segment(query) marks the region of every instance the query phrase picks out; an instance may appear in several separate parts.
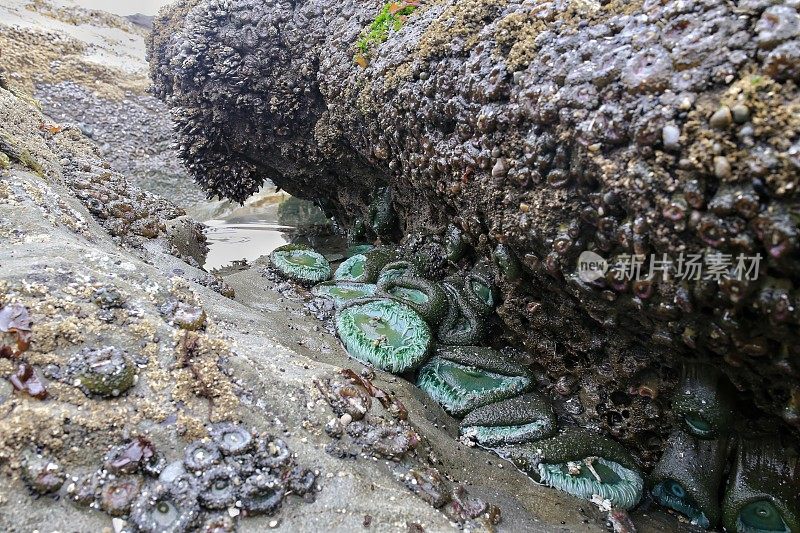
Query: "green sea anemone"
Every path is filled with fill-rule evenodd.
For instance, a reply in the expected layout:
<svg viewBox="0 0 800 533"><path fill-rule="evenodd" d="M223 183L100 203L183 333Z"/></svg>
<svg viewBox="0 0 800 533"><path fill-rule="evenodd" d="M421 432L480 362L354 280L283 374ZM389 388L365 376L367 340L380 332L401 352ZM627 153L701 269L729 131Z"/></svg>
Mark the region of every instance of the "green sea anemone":
<svg viewBox="0 0 800 533"><path fill-rule="evenodd" d="M400 278L406 275L410 275L414 276L418 275L417 269L412 262L404 260L398 260L386 264L380 272L378 277L377 284L379 288L389 282Z"/></svg>
<svg viewBox="0 0 800 533"><path fill-rule="evenodd" d="M302 283L317 283L331 278L331 267L327 260L320 254L307 246L294 244L287 244L275 249L269 256L271 264L283 276Z"/></svg>
<svg viewBox="0 0 800 533"><path fill-rule="evenodd" d="M523 395L483 406L471 411L462 421L460 427L460 433L466 437L473 438L480 444L484 446L497 446L538 440L552 436L557 431L557 420L552 406L549 401L539 394L531 392Z"/></svg>
<svg viewBox="0 0 800 533"><path fill-rule="evenodd" d="M596 433L578 428L570 428L559 435L532 443L514 445L498 449L501 455L507 458L536 481L584 499L590 499L595 495L609 500L614 507L629 509L638 504L642 495L644 482L636 462L623 446L615 441Z"/></svg>
<svg viewBox="0 0 800 533"><path fill-rule="evenodd" d="M699 438L677 428L669 437L664 453L652 472L648 482L650 492L657 503L674 510L688 517L693 524L703 528L708 528L716 525L720 517L720 509L718 497L727 458L727 437L711 440Z"/></svg>
<svg viewBox="0 0 800 533"><path fill-rule="evenodd" d="M343 281L328 281L317 285L311 290L314 295L331 299L338 308L346 302L359 298L369 297L375 294L376 289L376 285L372 284Z"/></svg>
<svg viewBox="0 0 800 533"><path fill-rule="evenodd" d="M496 304L496 296L493 282L490 275L480 269L475 269L466 276L464 283L463 291L467 302L476 312L482 316L487 316L492 312Z"/></svg>
<svg viewBox="0 0 800 533"><path fill-rule="evenodd" d="M349 354L356 359L392 373L400 373L414 369L425 360L432 346L432 336L428 325L412 308L395 300L374 298L355 300L344 305L338 312L335 319L337 332Z"/></svg>
<svg viewBox="0 0 800 533"><path fill-rule="evenodd" d="M455 416L463 416L470 411L482 406L519 395L531 387L532 381L526 369L510 360L498 352L489 348L470 346L441 346L436 349L435 357L421 368L417 380L417 385L446 410Z"/></svg>
<svg viewBox="0 0 800 533"><path fill-rule="evenodd" d="M383 282L379 287L381 294L403 302L414 310L431 325L435 325L441 322L447 312L448 300L446 295L440 285L420 277L406 275L396 279Z"/></svg>
<svg viewBox="0 0 800 533"><path fill-rule="evenodd" d="M734 397L735 391L729 380L716 366L700 363L688 363L683 368L682 377L675 390L672 400L672 407L676 415L680 416L688 432L700 438L712 439L729 432L734 420Z"/></svg>
<svg viewBox="0 0 800 533"><path fill-rule="evenodd" d="M371 244L355 244L350 246L346 249L344 253L345 257L349 258L355 255L363 254L372 250L376 247Z"/></svg>
<svg viewBox="0 0 800 533"><path fill-rule="evenodd" d="M395 253L388 249L379 247L364 253L354 255L340 264L334 275L334 279L338 281L351 281L365 283L375 283L381 270L387 264L395 259Z"/></svg>
<svg viewBox="0 0 800 533"><path fill-rule="evenodd" d="M376 190L373 200L369 208L369 219L370 225L375 233L379 236L385 236L390 234L396 225L396 217L395 212L392 206L392 195L391 190L387 187L383 187Z"/></svg>
<svg viewBox="0 0 800 533"><path fill-rule="evenodd" d="M740 440L733 469L728 479L728 484L722 506L723 525L727 531L741 533L765 533L769 532L792 533L800 531L800 460L796 455L781 447L776 438L768 440Z"/></svg>
<svg viewBox="0 0 800 533"><path fill-rule="evenodd" d="M493 259L501 274L506 280L515 281L521 277L522 273L522 268L519 262L507 245L503 244L498 244L493 251Z"/></svg>
<svg viewBox="0 0 800 533"><path fill-rule="evenodd" d="M466 253L467 246L463 239L463 235L461 230L455 226L449 225L445 234L445 248L448 261L456 262L463 258Z"/></svg>
<svg viewBox="0 0 800 533"><path fill-rule="evenodd" d="M448 300L447 312L437 332L438 340L444 344L457 345L469 345L478 343L483 339L486 333L486 321L480 313L467 303L467 299L461 289L450 283L446 282L441 285Z"/></svg>

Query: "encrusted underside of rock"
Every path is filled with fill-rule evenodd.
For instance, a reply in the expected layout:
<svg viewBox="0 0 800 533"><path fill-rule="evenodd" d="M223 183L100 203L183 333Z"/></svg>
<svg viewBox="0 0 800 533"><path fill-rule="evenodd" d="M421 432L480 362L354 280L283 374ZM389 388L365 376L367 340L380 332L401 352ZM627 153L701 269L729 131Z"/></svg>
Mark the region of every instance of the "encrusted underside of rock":
<svg viewBox="0 0 800 533"><path fill-rule="evenodd" d="M576 379L582 406L570 411L584 422L596 421L646 454L668 429L668 398L681 357L717 361L743 393L743 407L756 405L775 417L759 417L766 426L798 427L800 359L798 290L797 188L800 177L800 22L796 1L537 1L453 0L425 2L381 38L357 48L383 6L378 1L185 0L159 18L150 51L156 93L170 104L177 118L180 150L191 171L208 192L242 201L268 178L294 195L315 199L345 225L367 215L376 187L389 186L398 219L393 238L420 232L432 243L451 223L462 230L472 249L467 262L489 256L503 243L523 265L523 278L513 282L498 274L504 300L497 313L509 338L522 344L567 395ZM678 280L586 285L576 275L577 256L588 249L606 258L636 253L678 260L680 253L719 253L763 257L757 281Z"/></svg>

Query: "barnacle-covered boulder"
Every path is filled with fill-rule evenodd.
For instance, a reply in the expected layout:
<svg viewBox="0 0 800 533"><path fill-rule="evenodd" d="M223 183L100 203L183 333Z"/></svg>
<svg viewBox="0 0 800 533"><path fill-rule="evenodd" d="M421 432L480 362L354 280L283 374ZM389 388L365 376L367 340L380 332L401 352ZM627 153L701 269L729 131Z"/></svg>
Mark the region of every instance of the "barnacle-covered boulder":
<svg viewBox="0 0 800 533"><path fill-rule="evenodd" d="M344 228L358 227L357 235L386 242L420 232L443 242L426 267L466 271L478 261L495 259L498 315L506 335L527 348L555 379L565 377L581 383L577 422L597 424L646 455L650 441L664 442L672 429L652 412L664 410L684 358L705 360L720 368L754 405L783 420L797 438L800 359L798 188L800 184L800 41L797 4L791 2L683 0L652 2L545 0L538 2L441 1L423 3L361 50L385 4L377 0L254 2L250 0L184 0L158 17L150 51L155 90L175 111L181 156L206 191L242 202L268 179L294 195L315 200ZM615 401L642 372L658 374L665 395L622 408ZM587 250L599 256L600 275L583 276L578 259Z"/></svg>

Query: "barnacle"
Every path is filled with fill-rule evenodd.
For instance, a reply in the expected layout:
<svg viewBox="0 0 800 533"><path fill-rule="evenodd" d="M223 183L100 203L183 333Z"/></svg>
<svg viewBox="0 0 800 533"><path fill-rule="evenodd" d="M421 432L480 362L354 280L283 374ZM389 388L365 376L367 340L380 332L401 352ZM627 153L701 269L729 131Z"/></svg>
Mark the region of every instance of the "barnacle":
<svg viewBox="0 0 800 533"><path fill-rule="evenodd" d="M334 274L334 279L338 281L350 281L366 283L375 283L382 268L388 263L394 260L395 256L394 252L385 248L376 248L365 253L353 255L339 265Z"/></svg>
<svg viewBox="0 0 800 533"><path fill-rule="evenodd" d="M476 312L483 316L490 314L496 304L496 299L494 285L489 274L482 268L476 268L466 276L464 283L463 292L468 303Z"/></svg>
<svg viewBox="0 0 800 533"><path fill-rule="evenodd" d="M447 312L438 329L437 334L438 340L444 344L459 345L466 345L475 344L482 340L486 333L486 323L484 318L469 304L462 290L453 284L445 282L441 285L448 299Z"/></svg>
<svg viewBox="0 0 800 533"><path fill-rule="evenodd" d="M489 348L469 346L439 346L434 357L420 369L416 384L446 410L456 416L463 416L470 411L484 405L515 396L529 389L532 383L531 379L524 367L516 364L498 352Z"/></svg>
<svg viewBox="0 0 800 533"><path fill-rule="evenodd" d="M136 373L135 366L124 353L111 345L97 350L89 349L84 349L70 359L67 373L86 394L94 394L106 397L117 396L125 392L132 387L136 379Z"/></svg>
<svg viewBox="0 0 800 533"><path fill-rule="evenodd" d="M220 513L218 514L208 515L198 529L199 533L235 533L237 529L235 520L228 513Z"/></svg>
<svg viewBox="0 0 800 533"><path fill-rule="evenodd" d="M499 453L508 458L517 466L535 480L578 497L588 499L596 495L609 500L614 507L629 509L635 506L641 498L644 483L637 464L624 447L615 441L596 433L578 428L571 428L559 435L532 443L514 445L498 449Z"/></svg>
<svg viewBox="0 0 800 533"><path fill-rule="evenodd" d="M381 369L394 373L399 373L415 369L427 356L432 344L432 336L428 324L411 308L403 303L386 299L370 299L366 300L356 300L344 306L337 314L335 319L337 332L349 354L360 361L369 363Z"/></svg>
<svg viewBox="0 0 800 533"><path fill-rule="evenodd" d="M317 283L331 278L331 267L327 260L320 254L307 246L295 244L288 244L276 248L269 256L271 264L285 277L303 283Z"/></svg>
<svg viewBox="0 0 800 533"><path fill-rule="evenodd" d="M406 275L411 275L413 276L418 274L416 267L412 262L404 260L398 260L386 264L380 272L377 280L377 284L379 288L390 281L395 280Z"/></svg>
<svg viewBox="0 0 800 533"><path fill-rule="evenodd" d="M229 466L217 466L205 471L201 479L199 485L200 489L199 494L199 500L204 507L209 509L216 510L224 509L234 504L238 496L237 477L237 471Z"/></svg>
<svg viewBox="0 0 800 533"><path fill-rule="evenodd" d="M381 187L376 190L372 203L369 208L369 219L370 225L375 233L379 236L389 235L396 225L396 217L395 212L392 206L392 191L387 187Z"/></svg>
<svg viewBox="0 0 800 533"><path fill-rule="evenodd" d="M253 441L252 434L245 428L239 425L230 423L218 423L211 426L209 433L223 455L239 455L245 453L251 448Z"/></svg>
<svg viewBox="0 0 800 533"><path fill-rule="evenodd" d="M317 285L312 289L312 293L317 296L325 297L331 299L337 307L348 301L359 298L374 296L376 289L376 284L342 281L328 281Z"/></svg>
<svg viewBox="0 0 800 533"><path fill-rule="evenodd" d="M448 299L440 285L420 277L406 275L400 278L383 282L379 287L382 295L386 295L407 305L413 309L427 322L431 325L436 325L443 319L447 311Z"/></svg>
<svg viewBox="0 0 800 533"><path fill-rule="evenodd" d="M733 468L728 478L728 484L722 506L723 525L727 531L742 533L756 533L775 532L786 533L800 531L800 459L788 450L783 448L774 438L767 440L750 440L740 439Z"/></svg>
<svg viewBox="0 0 800 533"><path fill-rule="evenodd" d="M720 509L718 497L727 458L727 438L723 437L715 440L707 440L696 437L677 428L669 437L664 453L652 472L648 482L652 496L660 505L671 508L687 516L693 524L705 528L713 527L720 519Z"/></svg>
<svg viewBox="0 0 800 533"><path fill-rule="evenodd" d="M258 474L250 477L246 480L241 489L241 497L242 507L250 514L265 514L270 515L275 513L281 505L284 495L285 490L279 479L273 476L265 474Z"/></svg>
<svg viewBox="0 0 800 533"><path fill-rule="evenodd" d="M187 446L184 452L184 464L185 468L191 471L202 471L212 466L220 461L220 451L218 446L215 442L198 440Z"/></svg>
<svg viewBox="0 0 800 533"><path fill-rule="evenodd" d="M460 433L467 437L473 438L480 444L486 446L494 446L538 440L552 436L557 429L557 421L552 406L549 401L539 394L531 392L523 395L479 407L467 414L460 424Z"/></svg>
<svg viewBox="0 0 800 533"><path fill-rule="evenodd" d="M688 431L695 436L702 438L714 438L719 435L728 432L734 417L733 388L725 375L716 367L701 363L687 363L683 369L682 377L676 388L672 401L673 411L681 417Z"/></svg>
<svg viewBox="0 0 800 533"><path fill-rule="evenodd" d="M190 530L199 514L199 509L196 492L177 491L171 484L156 483L142 491L130 510L130 520L142 533L182 533Z"/></svg>

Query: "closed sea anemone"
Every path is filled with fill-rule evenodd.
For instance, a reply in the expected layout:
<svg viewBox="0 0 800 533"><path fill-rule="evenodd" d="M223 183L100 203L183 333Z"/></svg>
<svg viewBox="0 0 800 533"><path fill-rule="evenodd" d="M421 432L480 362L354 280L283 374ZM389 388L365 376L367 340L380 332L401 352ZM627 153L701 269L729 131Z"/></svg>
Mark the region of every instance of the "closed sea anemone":
<svg viewBox="0 0 800 533"><path fill-rule="evenodd" d="M432 337L429 326L411 307L392 299L356 299L340 309L335 318L337 332L350 356L381 369L394 373L400 373L417 368L426 358L432 346Z"/></svg>
<svg viewBox="0 0 800 533"><path fill-rule="evenodd" d="M698 438L681 429L677 429L669 436L664 453L652 472L648 481L650 492L657 503L674 510L688 517L693 524L703 528L708 528L717 524L720 517L720 509L718 497L727 458L727 437L711 440Z"/></svg>
<svg viewBox="0 0 800 533"><path fill-rule="evenodd" d="M85 349L70 359L67 373L77 386L81 388L87 395L92 394L105 397L111 397L118 396L132 387L136 380L136 369L132 361L120 350L112 346L99 349Z"/></svg>
<svg viewBox="0 0 800 533"><path fill-rule="evenodd" d="M274 476L266 474L257 474L248 478L241 488L241 500L243 509L250 515L272 515L278 510L282 502L284 495L284 487L278 478Z"/></svg>
<svg viewBox="0 0 800 533"><path fill-rule="evenodd" d="M531 392L526 394L480 407L468 413L462 421L460 427L460 433L465 436L474 439L483 446L497 446L538 440L552 436L557 431L557 421L553 408L549 401L539 394Z"/></svg>
<svg viewBox="0 0 800 533"><path fill-rule="evenodd" d="M130 510L130 521L143 533L181 533L190 531L200 512L196 492L175 490L171 484L156 483L142 491Z"/></svg>
<svg viewBox="0 0 800 533"><path fill-rule="evenodd" d="M734 420L734 388L725 375L716 367L702 363L688 363L684 365L681 379L676 388L672 401L673 410L682 420L688 432L700 438L714 438L728 431Z"/></svg>
<svg viewBox="0 0 800 533"><path fill-rule="evenodd" d="M498 352L489 348L470 346L439 346L433 358L420 369L416 384L448 412L456 416L463 416L470 411L482 406L519 395L530 388L532 381L525 368L515 363Z"/></svg>
<svg viewBox="0 0 800 533"><path fill-rule="evenodd" d="M460 287L447 281L441 285L448 299L447 312L437 331L438 340L443 344L456 345L469 345L476 344L484 338L487 330L485 318L469 304L465 295Z"/></svg>
<svg viewBox="0 0 800 533"><path fill-rule="evenodd" d="M447 311L448 301L446 294L439 284L420 277L406 275L400 278L383 282L378 286L381 294L404 303L416 311L430 325L437 325L444 317Z"/></svg>
<svg viewBox="0 0 800 533"><path fill-rule="evenodd" d="M236 469L229 466L216 466L205 471L199 483L199 500L206 509L219 510L224 509L234 504L238 496L238 486L239 482Z"/></svg>
<svg viewBox="0 0 800 533"><path fill-rule="evenodd" d="M786 533L800 531L800 460L797 455L781 447L776 436L768 440L752 440L740 439L732 471L728 478L728 483L722 506L723 525L727 531L735 531L739 533L770 533L775 532Z"/></svg>

